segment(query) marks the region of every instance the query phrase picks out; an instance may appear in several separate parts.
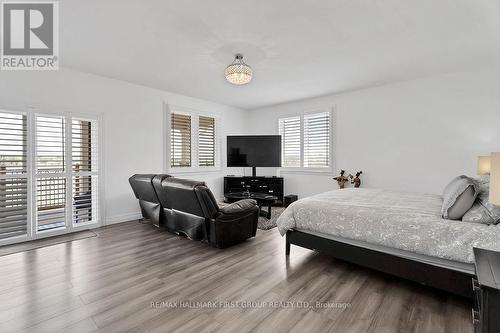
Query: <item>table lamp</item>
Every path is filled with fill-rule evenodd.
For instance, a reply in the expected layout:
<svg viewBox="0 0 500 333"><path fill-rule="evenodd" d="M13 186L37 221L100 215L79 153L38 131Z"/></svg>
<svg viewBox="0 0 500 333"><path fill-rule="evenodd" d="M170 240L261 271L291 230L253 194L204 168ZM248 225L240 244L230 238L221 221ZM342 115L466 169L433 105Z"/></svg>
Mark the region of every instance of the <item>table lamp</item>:
<svg viewBox="0 0 500 333"><path fill-rule="evenodd" d="M495 205L500 205L500 152L496 152L491 154L491 161L490 184L490 197L489 202Z"/></svg>
<svg viewBox="0 0 500 333"><path fill-rule="evenodd" d="M477 174L480 175L490 175L491 165L491 156L487 155L489 156L480 156L478 157L477 170Z"/></svg>

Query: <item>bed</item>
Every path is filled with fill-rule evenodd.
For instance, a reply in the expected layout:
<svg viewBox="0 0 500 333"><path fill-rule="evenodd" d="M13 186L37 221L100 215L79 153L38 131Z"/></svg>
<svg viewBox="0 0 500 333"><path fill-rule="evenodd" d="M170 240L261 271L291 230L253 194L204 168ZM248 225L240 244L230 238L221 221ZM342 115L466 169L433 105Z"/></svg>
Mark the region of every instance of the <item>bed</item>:
<svg viewBox="0 0 500 333"><path fill-rule="evenodd" d="M300 200L289 206L277 220L278 229L282 235L286 235L286 254L290 255L290 245L292 244L320 251L338 258L467 297L472 298L471 279L474 275L474 264L473 247L479 247L500 251L500 226L441 219L442 198L438 195L396 192L374 189L343 189L324 193Z"/></svg>

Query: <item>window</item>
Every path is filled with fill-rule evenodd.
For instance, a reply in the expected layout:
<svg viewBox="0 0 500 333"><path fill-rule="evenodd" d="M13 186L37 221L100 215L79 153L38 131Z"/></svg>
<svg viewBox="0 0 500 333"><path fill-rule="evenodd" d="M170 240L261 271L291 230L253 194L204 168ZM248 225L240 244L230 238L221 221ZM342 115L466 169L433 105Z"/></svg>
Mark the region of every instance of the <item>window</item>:
<svg viewBox="0 0 500 333"><path fill-rule="evenodd" d="M171 113L171 167L191 167L191 116L177 113Z"/></svg>
<svg viewBox="0 0 500 333"><path fill-rule="evenodd" d="M198 168L216 167L218 165L217 160L216 131L216 119L213 117L202 115L192 112L193 113L170 112L170 168L191 168L191 170Z"/></svg>
<svg viewBox="0 0 500 333"><path fill-rule="evenodd" d="M215 119L210 117L199 116L198 141L198 156L199 166L215 166Z"/></svg>
<svg viewBox="0 0 500 333"><path fill-rule="evenodd" d="M279 132L282 137L282 167L295 168L322 169L331 167L331 133L330 112L320 112L322 113L307 114L300 116L279 119Z"/></svg>
<svg viewBox="0 0 500 333"><path fill-rule="evenodd" d="M99 222L98 205L98 119L77 118L67 115L51 115L0 111L0 241L19 236L25 237L19 241L36 238L40 232L46 232L52 230L71 231L78 226Z"/></svg>

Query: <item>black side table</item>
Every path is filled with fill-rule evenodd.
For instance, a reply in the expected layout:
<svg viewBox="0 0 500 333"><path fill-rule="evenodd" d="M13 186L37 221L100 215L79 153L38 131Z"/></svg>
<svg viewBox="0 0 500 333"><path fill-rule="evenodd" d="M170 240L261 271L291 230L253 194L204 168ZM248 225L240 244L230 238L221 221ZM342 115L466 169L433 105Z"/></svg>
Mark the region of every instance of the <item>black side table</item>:
<svg viewBox="0 0 500 333"><path fill-rule="evenodd" d="M233 193L226 193L224 196L226 201L231 202L244 199L253 199L257 201L259 209L259 214L269 219L271 218L271 210L272 205L278 198L277 196L266 194L261 193L239 192ZM262 206L267 206L267 211L262 210Z"/></svg>
<svg viewBox="0 0 500 333"><path fill-rule="evenodd" d="M486 333L493 332L500 332L500 321L497 319L500 312L500 252L478 248L474 248L476 278L473 278L472 285L474 293L474 307L472 311L472 319L474 326L476 332Z"/></svg>
<svg viewBox="0 0 500 333"><path fill-rule="evenodd" d="M298 200L298 196L293 194L289 194L291 195L286 195L284 198L284 206L287 207L292 203Z"/></svg>
<svg viewBox="0 0 500 333"><path fill-rule="evenodd" d="M264 198L258 199L256 199L259 207L260 215L266 217L267 219L271 219L272 204L277 200L277 196L268 195ZM267 212L262 210L262 205L267 205Z"/></svg>

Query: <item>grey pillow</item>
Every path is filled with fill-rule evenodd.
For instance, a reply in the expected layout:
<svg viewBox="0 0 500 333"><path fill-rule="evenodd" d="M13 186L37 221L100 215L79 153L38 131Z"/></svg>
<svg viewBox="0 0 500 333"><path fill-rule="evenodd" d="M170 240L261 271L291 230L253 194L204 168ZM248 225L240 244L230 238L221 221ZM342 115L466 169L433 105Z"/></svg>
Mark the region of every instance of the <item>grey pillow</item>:
<svg viewBox="0 0 500 333"><path fill-rule="evenodd" d="M443 204L441 213L442 213L443 218L454 220L462 219L464 215L473 205L478 194L478 182L471 178L463 175L455 178L446 186L443 192Z"/></svg>
<svg viewBox="0 0 500 333"><path fill-rule="evenodd" d="M495 223L488 210L479 200L476 200L476 201L470 210L466 212L462 219L462 221L467 222L478 223L490 225Z"/></svg>
<svg viewBox="0 0 500 333"><path fill-rule="evenodd" d="M489 201L489 178L485 177L478 179L479 185L479 194L472 208L463 216L462 220L466 222L473 222L487 224L496 224L500 223L500 206L491 204Z"/></svg>

